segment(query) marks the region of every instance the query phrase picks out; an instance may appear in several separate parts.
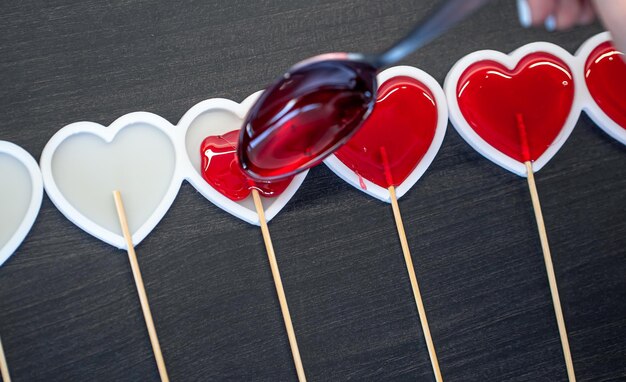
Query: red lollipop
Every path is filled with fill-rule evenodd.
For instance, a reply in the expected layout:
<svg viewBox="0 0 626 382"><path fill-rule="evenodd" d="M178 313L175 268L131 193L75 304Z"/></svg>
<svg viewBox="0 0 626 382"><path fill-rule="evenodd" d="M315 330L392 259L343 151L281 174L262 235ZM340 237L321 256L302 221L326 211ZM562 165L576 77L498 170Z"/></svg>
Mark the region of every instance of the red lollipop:
<svg viewBox="0 0 626 382"><path fill-rule="evenodd" d="M624 52L619 51L613 46L610 34L605 32L592 37L583 44L577 53L579 60L579 73L587 90L584 107L586 112L596 124L608 134L626 146L626 66Z"/></svg>
<svg viewBox="0 0 626 382"><path fill-rule="evenodd" d="M446 79L445 87L450 109L450 119L461 136L480 153L497 164L527 179L539 234L569 380L575 381L574 369L544 222L533 172L539 170L561 147L575 126L580 110L574 78L572 67L573 57L557 46L547 43L534 43L525 46L508 55L493 51L479 51L465 57L455 64Z"/></svg>
<svg viewBox="0 0 626 382"><path fill-rule="evenodd" d="M626 129L626 64L623 60L624 53L620 52L613 46L611 42L606 41L593 50L586 61L585 68L585 77L587 86L591 95L603 111L624 129Z"/></svg>
<svg viewBox="0 0 626 382"><path fill-rule="evenodd" d="M520 60L514 69L510 70L497 61L483 61L475 63L466 69L458 81L456 95L460 109L465 119L476 133L493 147L504 154L520 162L526 161L522 156L523 148L519 138L519 133L515 115L520 114L524 116L528 132L530 160L536 161L550 146L559 134L571 110L574 98L574 85L571 73L566 63L554 55L541 52L536 52L525 56Z"/></svg>
<svg viewBox="0 0 626 382"><path fill-rule="evenodd" d="M260 182L252 180L244 174L238 163L236 152L236 147L239 134L239 130L234 130L222 135L210 136L204 139L200 147L201 163L201 172L203 177L213 188L233 201L240 201L252 194L256 210L258 215L264 241L281 309L291 348L298 377L301 382L306 380L294 330L275 254L260 195L267 197L275 197L281 194L292 183L293 177L271 182Z"/></svg>
<svg viewBox="0 0 626 382"><path fill-rule="evenodd" d="M428 349L434 374L437 381L443 380L420 292L407 239L405 232L397 199L410 189L421 176L432 161L442 142L447 123L447 110L444 94L437 82L426 73L418 69L406 66L401 66L384 70L378 77L379 86L377 99L374 109L361 128L348 142L325 162L334 172L351 184L366 193L392 204L395 221L420 320Z"/></svg>
<svg viewBox="0 0 626 382"><path fill-rule="evenodd" d="M421 70L406 66L400 66L383 71L379 76L380 87L374 110L362 127L342 148L325 160L326 165L350 184L368 194L386 202L391 202L388 186L394 186L398 198L404 195L419 179L431 164L443 141L447 124L447 110L445 97L437 81ZM387 152L388 165L386 169L383 159L382 149Z"/></svg>
<svg viewBox="0 0 626 382"><path fill-rule="evenodd" d="M380 86L374 112L368 118L362 127L335 155L339 160L363 178L385 188L401 185L410 175L430 148L434 138L437 126L438 113L433 94L427 86L412 77L400 76L388 80ZM381 147L386 151L389 162L386 169L381 153Z"/></svg>

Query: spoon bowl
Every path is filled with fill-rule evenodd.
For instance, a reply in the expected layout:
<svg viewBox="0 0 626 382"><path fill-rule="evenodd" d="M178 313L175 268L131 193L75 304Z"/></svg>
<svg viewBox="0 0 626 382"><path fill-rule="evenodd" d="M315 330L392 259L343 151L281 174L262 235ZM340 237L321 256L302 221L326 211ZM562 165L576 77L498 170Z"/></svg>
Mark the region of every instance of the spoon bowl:
<svg viewBox="0 0 626 382"><path fill-rule="evenodd" d="M349 139L373 108L376 98L376 68L358 54L332 53L314 57L298 63L261 95L248 114L240 134L238 155L239 163L249 176L258 180L274 180L284 178L317 164Z"/></svg>

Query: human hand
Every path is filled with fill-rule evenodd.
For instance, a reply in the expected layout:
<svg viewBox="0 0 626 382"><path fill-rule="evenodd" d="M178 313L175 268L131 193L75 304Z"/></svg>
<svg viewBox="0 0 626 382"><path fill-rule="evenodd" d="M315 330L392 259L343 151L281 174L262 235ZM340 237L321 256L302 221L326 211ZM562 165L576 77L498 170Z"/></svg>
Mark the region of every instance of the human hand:
<svg viewBox="0 0 626 382"><path fill-rule="evenodd" d="M518 11L521 25L526 27L543 25L549 31L569 29L577 25L585 25L591 23L597 15L604 25L611 33L615 45L621 52L626 52L626 0L517 0Z"/></svg>

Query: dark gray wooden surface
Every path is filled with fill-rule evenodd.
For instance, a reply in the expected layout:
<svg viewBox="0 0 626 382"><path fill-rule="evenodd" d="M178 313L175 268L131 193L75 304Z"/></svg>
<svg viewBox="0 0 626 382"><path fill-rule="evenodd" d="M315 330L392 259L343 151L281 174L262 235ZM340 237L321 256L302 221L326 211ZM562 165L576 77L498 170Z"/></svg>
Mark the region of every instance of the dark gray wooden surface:
<svg viewBox="0 0 626 382"><path fill-rule="evenodd" d="M127 112L143 110L157 113L174 123L194 104L206 98L223 97L239 100L261 88L294 62L319 53L338 50L377 51L402 35L435 2L399 0L184 1L4 0L0 3L0 138L21 145L37 158L48 139L62 126L81 119L107 124ZM447 381L565 381L566 374L526 181L497 167L473 151L450 126L443 145L431 168L400 203L442 370ZM296 196L270 226L307 374L311 381L433 380L389 206L364 195L321 166L312 170ZM210 204L188 184L184 184L169 213L137 249L169 372L173 381L243 380L286 381L296 378L259 229L236 219ZM83 232L64 218L45 197L40 214L26 241L0 271L0 329L14 381L157 381L158 377L126 255ZM583 116L562 151L537 175L578 381L626 381L626 150ZM500 1L406 61L442 81L452 64L466 53L485 48L510 51L528 42L548 39L573 53L584 40L602 29L598 24L563 34L519 28L513 1Z"/></svg>

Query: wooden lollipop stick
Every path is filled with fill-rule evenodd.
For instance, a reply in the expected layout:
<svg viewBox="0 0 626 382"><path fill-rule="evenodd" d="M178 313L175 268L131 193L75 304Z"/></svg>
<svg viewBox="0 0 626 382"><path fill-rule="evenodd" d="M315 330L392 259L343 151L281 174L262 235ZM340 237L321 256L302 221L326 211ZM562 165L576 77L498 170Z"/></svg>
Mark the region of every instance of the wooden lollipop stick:
<svg viewBox="0 0 626 382"><path fill-rule="evenodd" d="M257 189L252 188L252 194L257 213L259 217L260 225L264 241L277 294L291 349L299 382L306 382L306 378L291 318L281 278L271 239L261 199Z"/></svg>
<svg viewBox="0 0 626 382"><path fill-rule="evenodd" d="M567 370L568 378L569 382L575 382L576 380L570 348L564 319L554 270L548 240L535 181L531 162L526 160L525 164L527 171L527 176L528 184L537 225L543 254L548 277L549 284L559 332Z"/></svg>
<svg viewBox="0 0 626 382"><path fill-rule="evenodd" d="M7 363L2 344L1 339L0 340L0 373L2 377L3 382L11 382L11 380L8 368Z"/></svg>
<svg viewBox="0 0 626 382"><path fill-rule="evenodd" d="M428 323L424 306L416 276L408 243L400 211L389 163L388 155L384 146L380 146L380 152L386 181L389 186L388 189L390 196L394 217L410 281L419 316L434 374L437 382L442 382L443 380Z"/></svg>
<svg viewBox="0 0 626 382"><path fill-rule="evenodd" d="M391 198L391 202L396 225L410 281L420 320L433 370L437 382L442 382L443 380L439 365L438 360L429 327L424 306L422 299L413 264L404 227L394 186L388 188Z"/></svg>
<svg viewBox="0 0 626 382"><path fill-rule="evenodd" d="M128 225L127 219L120 192L116 190L113 194L118 215L124 238L126 242L128 254L142 309L154 355L157 363L158 369L162 382L169 382L169 378L166 369L164 360L151 313L148 300L134 247Z"/></svg>
<svg viewBox="0 0 626 382"><path fill-rule="evenodd" d="M550 289L563 351L564 355L569 382L575 382L576 380L570 348L559 296L556 278L553 266L550 249L538 194L531 160L530 147L526 127L522 113L516 113L516 119L522 151L522 157L526 168L528 185L530 193L540 239L545 264L547 272Z"/></svg>

